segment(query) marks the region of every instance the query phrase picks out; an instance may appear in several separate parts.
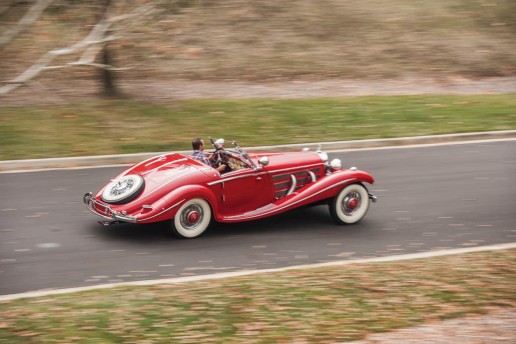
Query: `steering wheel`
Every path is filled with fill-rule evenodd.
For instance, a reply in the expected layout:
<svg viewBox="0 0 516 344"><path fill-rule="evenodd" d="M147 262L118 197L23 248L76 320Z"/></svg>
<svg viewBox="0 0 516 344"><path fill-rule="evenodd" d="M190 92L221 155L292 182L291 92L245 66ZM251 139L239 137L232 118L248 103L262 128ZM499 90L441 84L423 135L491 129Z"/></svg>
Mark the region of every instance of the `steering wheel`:
<svg viewBox="0 0 516 344"><path fill-rule="evenodd" d="M225 165L226 167L224 171L222 171L222 173L226 173L232 171L232 169L227 162L228 159L227 154L221 144L216 143L212 138L209 138L211 142L215 149L215 150L212 155L211 159L215 167L218 167L222 165Z"/></svg>

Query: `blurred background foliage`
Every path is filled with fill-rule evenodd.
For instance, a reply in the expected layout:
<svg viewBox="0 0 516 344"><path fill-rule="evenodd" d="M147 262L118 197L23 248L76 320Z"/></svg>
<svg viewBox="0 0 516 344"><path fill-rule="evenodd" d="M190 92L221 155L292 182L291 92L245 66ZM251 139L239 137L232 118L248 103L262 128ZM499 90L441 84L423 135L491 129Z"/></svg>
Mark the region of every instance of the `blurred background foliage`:
<svg viewBox="0 0 516 344"><path fill-rule="evenodd" d="M109 64L119 69L108 71L115 86L136 85L129 93L116 93L117 102L106 102L102 92L107 71L96 66L72 64L81 58L82 51L56 57L48 67L25 85L0 98L0 146L4 147L1 159L13 159L188 149L192 137L209 135L241 140L244 146L421 135L516 128L513 95L461 97L365 97L336 100L274 101L270 100L212 101L194 100L182 102L170 98L160 102L155 87L167 90L176 82L206 83L217 80L211 87L224 88L224 81L270 84L286 81L307 83L322 80L352 81L415 80L434 80L445 85L450 80L465 83L474 79L516 77L516 1L512 0L281 0L5 0L0 3L0 37L17 24L37 1L50 1L49 5L36 20L0 49L0 81L6 85L50 51L70 47L86 38L102 19L113 23L105 33L109 40L101 43L109 58ZM105 63L100 52L94 62Z"/></svg>
<svg viewBox="0 0 516 344"><path fill-rule="evenodd" d="M112 28L118 38L109 45L114 57L113 66L130 68L117 73L120 79L142 78L161 79L271 80L284 79L369 78L373 79L418 76L444 77L450 75L478 78L485 77L512 76L516 74L516 2L512 0L372 0L368 1L352 0L262 0L254 1L232 0L178 0L174 1L127 0L112 2L111 16L126 14L141 6L153 7L152 13L134 18ZM3 81L15 76L26 68L45 51L70 45L84 38L103 12L107 0L55 0L37 21L0 52L0 74ZM33 2L26 0L8 0L0 10L0 20L4 29L15 24ZM43 77L74 79L87 79L96 76L94 68L78 67L73 69L47 72Z"/></svg>

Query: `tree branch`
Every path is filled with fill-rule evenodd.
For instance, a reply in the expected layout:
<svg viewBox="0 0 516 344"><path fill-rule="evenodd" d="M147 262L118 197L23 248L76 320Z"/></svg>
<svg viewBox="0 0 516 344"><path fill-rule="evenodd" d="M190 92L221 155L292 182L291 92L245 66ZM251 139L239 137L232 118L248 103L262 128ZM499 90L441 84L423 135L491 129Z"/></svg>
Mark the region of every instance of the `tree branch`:
<svg viewBox="0 0 516 344"><path fill-rule="evenodd" d="M11 80L4 82L7 85L0 87L0 96L5 95L34 78L42 72L47 70L60 69L70 66L91 66L97 68L114 71L130 69L131 68L118 68L110 65L95 63L95 59L102 50L105 44L120 38L116 35L107 35L113 25L131 18L141 18L156 12L156 9L150 5L137 7L132 13L109 17L110 8L107 9L104 18L99 20L86 37L82 40L64 48L56 49L49 51L44 54L31 66L15 78ZM77 61L58 66L48 66L59 56L74 54L84 50L84 53ZM53 0L38 0L38 3L50 4ZM31 16L33 22L36 17Z"/></svg>
<svg viewBox="0 0 516 344"><path fill-rule="evenodd" d="M37 0L36 2L18 22L15 26L10 29L6 30L0 38L0 50L6 45L20 33L33 23L41 14L54 0Z"/></svg>
<svg viewBox="0 0 516 344"><path fill-rule="evenodd" d="M86 38L81 41L76 43L69 47L65 48L52 50L46 53L41 57L30 67L17 77L7 82L9 84L0 88L0 95L6 94L32 79L45 70L63 68L65 66L59 66L47 67L56 57L75 53L95 44L100 44L106 42L106 38L102 37L112 24L105 20L101 20L95 25Z"/></svg>

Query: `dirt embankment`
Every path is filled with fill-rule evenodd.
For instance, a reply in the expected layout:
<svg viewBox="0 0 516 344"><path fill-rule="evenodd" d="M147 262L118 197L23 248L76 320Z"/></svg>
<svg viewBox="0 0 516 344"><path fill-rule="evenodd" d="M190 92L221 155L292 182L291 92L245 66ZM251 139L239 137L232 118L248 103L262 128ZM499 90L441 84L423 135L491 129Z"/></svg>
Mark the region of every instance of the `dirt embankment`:
<svg viewBox="0 0 516 344"><path fill-rule="evenodd" d="M334 79L314 81L286 81L268 82L224 81L160 80L136 80L126 81L120 84L121 97L126 99L162 103L168 103L177 100L200 98L234 99L249 98L271 98L278 99L378 95L450 94L479 94L516 93L516 77L494 78L476 80L459 77L441 78L442 79L419 78L374 81L366 80L356 80ZM103 97L99 95L98 85L91 81L74 82L68 87L45 87L39 83L31 86L18 89L12 94L0 100L4 106L18 106L38 104L61 104L86 101L97 101Z"/></svg>
<svg viewBox="0 0 516 344"><path fill-rule="evenodd" d="M136 100L161 101L190 98L231 98L256 97L293 98L379 94L456 93L499 93L516 92L516 2L510 0L472 1L468 0L419 2L392 0L386 6L385 1L335 0L320 1L302 0L273 1L214 0L172 2L151 16L140 16L111 27L118 38L109 44L112 65L123 69L115 74L121 96ZM98 8L83 0L73 5L57 2L47 8L41 17L0 51L0 82L6 82L18 76L49 50L69 47L86 37L99 17ZM26 85L0 100L1 105L21 105L29 103L57 103L99 99L98 70L92 67L74 67L44 71ZM0 21L6 29L12 27L26 12L30 3L21 1L0 12ZM81 57L82 52L57 58L51 65L69 66ZM116 8L115 14L129 13L146 1L139 1Z"/></svg>

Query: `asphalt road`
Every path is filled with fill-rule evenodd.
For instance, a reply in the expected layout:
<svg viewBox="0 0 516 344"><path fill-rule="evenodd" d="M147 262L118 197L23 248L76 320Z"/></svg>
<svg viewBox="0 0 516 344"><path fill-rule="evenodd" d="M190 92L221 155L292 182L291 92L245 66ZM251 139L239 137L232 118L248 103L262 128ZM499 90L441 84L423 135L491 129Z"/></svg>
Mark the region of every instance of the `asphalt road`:
<svg viewBox="0 0 516 344"><path fill-rule="evenodd" d="M180 240L171 235L167 224L139 225L124 224L104 228L97 223L97 218L87 210L81 200L84 192L97 190L124 168L120 167L0 174L0 294L138 280L165 278L241 270L271 268L313 263L418 252L438 249L476 246L516 241L516 141L507 141L410 148L370 150L330 153L330 158L340 157L345 167L356 166L372 173L378 181L369 189L379 196L379 203L373 204L363 222L349 226L339 226L333 223L326 205L295 211L264 220L237 224L214 224L203 237L193 240Z"/></svg>

